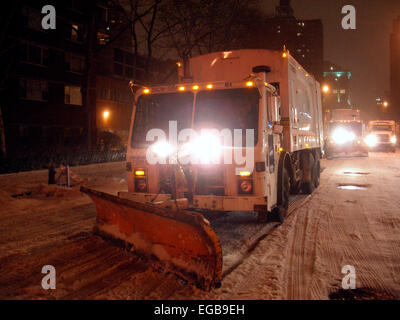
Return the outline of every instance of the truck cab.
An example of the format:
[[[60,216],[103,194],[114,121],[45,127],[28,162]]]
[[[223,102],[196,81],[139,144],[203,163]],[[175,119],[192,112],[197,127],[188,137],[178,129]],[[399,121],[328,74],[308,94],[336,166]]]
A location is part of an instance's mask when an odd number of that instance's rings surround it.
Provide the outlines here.
[[[368,127],[368,134],[366,138],[366,142],[371,150],[388,150],[392,152],[396,152],[396,145],[397,141],[396,132],[396,126],[395,121],[370,121]]]

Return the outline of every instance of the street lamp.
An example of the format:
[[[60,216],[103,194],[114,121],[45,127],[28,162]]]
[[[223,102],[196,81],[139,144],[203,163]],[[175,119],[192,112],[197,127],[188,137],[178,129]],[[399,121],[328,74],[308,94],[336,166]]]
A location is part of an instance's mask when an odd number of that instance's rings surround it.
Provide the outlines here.
[[[322,88],[322,90],[324,93],[328,93],[330,89],[328,85],[324,85]]]
[[[106,110],[106,111],[103,112],[103,116],[104,120],[107,120],[109,118],[110,114],[110,112]]]
[[[384,100],[383,105],[385,108],[389,106],[389,104],[386,100],[385,102]]]

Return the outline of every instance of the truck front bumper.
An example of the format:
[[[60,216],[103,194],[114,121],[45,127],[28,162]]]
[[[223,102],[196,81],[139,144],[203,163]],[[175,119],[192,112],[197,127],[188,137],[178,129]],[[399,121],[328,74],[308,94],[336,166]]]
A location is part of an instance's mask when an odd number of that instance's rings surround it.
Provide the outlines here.
[[[255,211],[255,207],[267,207],[267,197],[259,196],[225,196],[203,195],[194,195],[192,208],[202,210],[225,211]],[[119,192],[118,196],[122,198],[126,198],[133,201],[145,203],[154,201],[156,202],[167,201],[171,199],[171,194],[159,194],[159,195],[147,193],[141,193]]]

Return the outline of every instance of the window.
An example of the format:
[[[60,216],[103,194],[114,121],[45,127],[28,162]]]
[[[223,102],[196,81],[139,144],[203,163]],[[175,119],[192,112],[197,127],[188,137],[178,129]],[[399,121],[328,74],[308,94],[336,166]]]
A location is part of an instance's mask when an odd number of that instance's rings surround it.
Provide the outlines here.
[[[27,25],[30,29],[38,31],[44,31],[41,24],[42,16],[39,10],[36,10],[27,6],[22,7],[22,15],[25,17]]]
[[[115,48],[114,51],[114,74],[127,77],[130,78],[133,76],[133,67],[132,69],[134,62],[134,55],[130,53]]]
[[[114,61],[117,62],[123,63],[124,61],[124,53],[123,51],[118,49],[114,49]]]
[[[104,33],[98,32],[97,35],[97,41],[99,45],[106,45],[110,40],[110,36]]]
[[[31,100],[46,101],[48,96],[48,85],[47,81],[40,80],[34,79],[20,79],[20,97],[24,99]]]
[[[82,106],[82,98],[81,87],[77,86],[65,86],[64,89],[65,98],[64,100],[65,104],[77,105]]]
[[[123,74],[123,66],[122,64],[114,63],[114,74],[122,76]]]
[[[129,67],[125,67],[125,75],[126,77],[130,77],[130,79],[133,75],[133,68]]]
[[[66,34],[67,39],[76,42],[82,42],[82,33],[81,26],[80,26],[76,24],[71,24],[67,30],[67,36]]]
[[[110,100],[118,102],[119,100],[120,102],[120,92],[118,90],[114,89],[110,89]]]
[[[108,89],[106,88],[99,88],[98,91],[98,98],[104,100],[108,100]]]
[[[42,47],[31,44],[26,43],[22,43],[24,44],[21,44],[21,61],[26,62],[42,65],[47,65],[48,54],[48,50]]]
[[[69,54],[66,54],[65,57],[66,64],[69,71],[78,72],[83,72],[85,69],[85,58],[82,57]]]

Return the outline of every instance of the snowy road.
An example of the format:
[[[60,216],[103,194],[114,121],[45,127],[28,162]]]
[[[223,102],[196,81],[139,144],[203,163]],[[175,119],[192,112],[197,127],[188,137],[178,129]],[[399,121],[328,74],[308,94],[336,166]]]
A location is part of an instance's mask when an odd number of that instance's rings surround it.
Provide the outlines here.
[[[330,292],[340,287],[343,275],[341,271],[344,265],[355,266],[357,287],[371,287],[400,297],[400,154],[372,153],[369,158],[340,159],[329,161],[324,160],[321,186],[304,205],[293,212],[281,226],[272,230],[245,259],[239,266],[226,275],[221,288],[205,293],[185,284],[174,276],[156,272],[143,262],[91,235],[95,212],[90,200],[75,189],[67,192],[57,192],[44,186],[38,188],[39,182],[46,182],[46,172],[35,172],[0,176],[0,299],[31,298],[38,299],[59,298],[158,299],[327,299]],[[101,166],[89,166],[73,169],[75,173],[89,179],[89,185],[109,193],[126,188],[124,177],[124,163],[114,163]],[[41,288],[41,266],[52,263],[57,269],[57,289],[46,291]],[[238,257],[237,252],[228,249],[229,257],[224,254],[225,262],[234,264]],[[243,241],[243,230],[237,228],[238,239]]]

